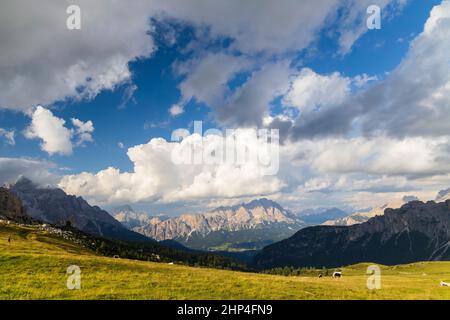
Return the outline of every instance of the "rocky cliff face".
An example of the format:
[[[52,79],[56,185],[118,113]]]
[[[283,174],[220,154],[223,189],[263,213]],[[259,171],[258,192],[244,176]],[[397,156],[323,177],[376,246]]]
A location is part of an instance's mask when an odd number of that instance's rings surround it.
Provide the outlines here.
[[[8,190],[8,189],[0,187],[0,216],[3,216],[9,218],[25,217],[26,215],[25,210],[19,198]]]
[[[432,201],[425,203],[415,201],[408,203],[397,209],[386,209],[384,215],[375,217],[366,222],[348,227],[340,226],[319,226],[302,229],[290,238],[266,247],[255,259],[255,264],[262,268],[269,268],[277,266],[289,266],[302,267],[306,266],[321,267],[334,267],[363,262],[371,262],[391,265],[419,261],[442,260],[450,260],[450,199],[445,202],[437,203]]]
[[[152,217],[147,225],[133,230],[158,240],[174,239],[189,247],[200,249],[208,249],[225,245],[234,245],[245,243],[242,249],[249,248],[253,249],[290,236],[304,225],[302,221],[276,203],[267,199],[259,199],[246,204],[229,207],[220,207],[210,212],[203,214],[187,214],[175,218],[165,219],[158,217]]]
[[[149,239],[127,229],[105,211],[96,206],[90,206],[83,198],[67,195],[63,190],[55,188],[47,188],[39,187],[29,180],[25,178],[21,178],[10,190],[20,198],[29,216],[42,221],[57,225],[64,225],[69,222],[72,226],[78,229],[91,234],[108,238],[118,239],[132,241],[148,241]]]
[[[120,207],[115,208],[110,211],[113,217],[123,225],[130,230],[138,230],[143,227],[151,223],[152,219],[149,215],[145,213],[135,212],[132,207],[128,205],[125,205]]]
[[[200,234],[205,235],[211,232],[220,230],[227,231],[236,231],[255,228],[276,223],[297,224],[301,221],[293,215],[274,202],[266,199],[262,199],[253,201],[249,203],[231,207],[221,207],[205,214],[201,214],[183,215],[179,217],[165,220],[155,218],[146,226],[142,230],[143,233],[158,240],[172,239],[182,237],[188,237],[194,232]]]

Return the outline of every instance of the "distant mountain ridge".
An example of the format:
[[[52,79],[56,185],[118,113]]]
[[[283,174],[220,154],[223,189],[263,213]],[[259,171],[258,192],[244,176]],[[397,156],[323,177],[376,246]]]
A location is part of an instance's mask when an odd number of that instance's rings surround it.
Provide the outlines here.
[[[450,200],[438,203],[431,201],[425,203],[418,201],[409,202],[398,209],[387,208],[383,215],[372,218],[366,222],[350,226],[318,226],[304,228],[289,238],[266,247],[255,257],[254,262],[259,268],[269,268],[283,266],[306,267],[338,267],[363,262],[371,262],[389,265],[408,263],[418,261],[450,260]]]
[[[318,225],[330,220],[334,220],[348,216],[347,212],[335,207],[336,208],[328,208],[308,209],[303,211],[298,215],[300,219],[302,219],[306,224],[311,225]]]
[[[402,200],[394,200],[390,202],[374,208],[368,211],[361,211],[353,213],[349,215],[334,219],[326,220],[328,221],[323,222],[323,225],[334,226],[349,226],[365,222],[374,217],[379,216],[384,214],[385,209],[390,208],[392,209],[401,207],[405,203],[409,202],[410,198],[405,196]]]
[[[110,212],[113,217],[123,225],[130,230],[138,229],[150,223],[153,218],[146,213],[142,212],[135,212],[130,205],[124,205],[119,207],[113,208]]]
[[[163,219],[154,216],[147,225],[132,229],[157,240],[164,240],[173,239],[189,247],[197,249],[209,249],[226,245],[238,245],[239,249],[255,249],[289,236],[304,226],[303,221],[277,203],[265,198],[234,206],[217,208],[205,214],[186,214],[175,218]],[[240,248],[239,244],[244,244]]]
[[[21,201],[26,210],[28,216],[41,221],[61,226],[65,225],[69,222],[73,227],[90,234],[107,238],[131,241],[147,242],[152,240],[142,235],[127,229],[105,211],[96,206],[90,206],[83,198],[74,196],[68,195],[62,190],[57,188],[49,188],[39,187],[30,180],[22,177],[15,184],[10,187],[10,191],[16,195]]]

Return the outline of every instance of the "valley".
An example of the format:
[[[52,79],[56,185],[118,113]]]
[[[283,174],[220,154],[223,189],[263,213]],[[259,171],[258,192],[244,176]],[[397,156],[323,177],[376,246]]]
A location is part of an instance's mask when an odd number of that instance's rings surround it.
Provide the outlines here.
[[[0,188],[0,299],[450,299],[450,290],[439,283],[450,281],[449,243],[450,217],[450,201],[425,203],[414,200],[396,209],[387,208],[367,221],[349,226],[309,226],[298,217],[269,199],[261,199],[233,207],[221,207],[205,215],[174,218],[146,217],[125,207],[128,213],[120,212],[116,215],[128,229],[106,212],[58,189],[36,188],[29,180],[23,180],[11,188]],[[163,225],[170,227],[164,232],[189,231],[189,242],[175,241],[169,237],[156,237],[157,241],[135,231],[145,225],[158,224],[162,221],[170,221]],[[367,289],[368,267],[375,263],[381,268],[382,289],[378,290]],[[66,287],[68,266],[79,268],[81,276],[81,290],[70,290]],[[334,209],[312,216],[306,216],[306,220],[322,221],[326,218],[344,216],[344,212]],[[336,280],[330,276],[338,270],[343,276]],[[86,228],[87,224],[99,228]],[[196,247],[205,251],[191,249]]]
[[[36,231],[23,227],[10,227],[0,223],[0,299],[240,299],[450,299],[450,290],[446,287],[440,287],[438,282],[450,280],[450,262],[420,262],[412,264],[387,267],[382,265],[382,290],[369,291],[366,286],[366,272],[367,264],[359,264],[342,268],[343,277],[337,280],[330,277],[318,278],[314,271],[310,274],[290,277],[204,268],[196,268],[174,264],[139,261],[98,256],[93,252],[82,248],[56,236],[42,231]],[[70,265],[78,265],[81,269],[81,290],[68,290],[66,286],[67,277],[66,268]],[[8,243],[9,236],[13,240]]]

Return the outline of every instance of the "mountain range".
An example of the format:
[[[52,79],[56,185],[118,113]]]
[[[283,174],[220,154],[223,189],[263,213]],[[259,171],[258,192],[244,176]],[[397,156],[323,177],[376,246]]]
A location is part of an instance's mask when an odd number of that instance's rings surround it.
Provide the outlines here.
[[[254,258],[254,264],[263,269],[282,266],[305,267],[336,267],[363,262],[371,262],[389,265],[408,263],[418,261],[450,260],[450,200],[438,203],[431,201],[425,203],[418,201],[412,201],[397,209],[386,208],[383,215],[373,217],[366,222],[349,226],[318,226],[304,228],[289,238],[266,247]]]
[[[133,208],[129,205],[123,205],[112,209],[109,211],[112,216],[123,225],[127,228],[131,230],[139,230],[139,228],[143,227],[148,224],[151,223],[152,219],[162,219],[162,217],[157,217],[159,218],[149,216],[146,212],[135,212]]]
[[[74,227],[82,231],[93,235],[111,239],[116,239],[128,241],[147,242],[152,240],[138,233],[129,230],[105,211],[96,206],[90,206],[83,198],[65,194],[63,190],[56,188],[41,187],[35,184],[29,179],[21,177],[14,185],[10,186],[10,191],[19,198],[29,217],[52,224],[62,226],[69,224]]]
[[[175,218],[159,217],[145,217],[132,211],[119,210],[114,216],[121,221],[131,229],[144,235],[160,241],[171,239],[191,248],[206,250],[234,250],[238,251],[259,249],[266,245],[288,237],[306,225],[299,217],[298,217],[275,202],[264,198],[234,206],[220,207],[203,214],[185,214]]]
[[[84,232],[75,227],[71,224],[57,225],[49,223],[30,217],[20,198],[11,189],[0,187],[0,231],[8,233],[11,241],[11,234],[18,233],[22,238],[31,233],[39,233],[44,238],[51,239],[51,244],[57,246],[58,243],[65,242],[65,247],[70,241],[70,252],[87,249],[92,253],[103,256],[137,260],[160,262],[165,262],[170,264],[177,263],[186,265],[211,267],[247,271],[251,270],[246,265],[232,258],[222,256],[215,254],[188,250],[180,245],[174,246],[148,239],[150,241],[129,241],[115,237],[119,234],[114,234],[113,237],[103,237]],[[44,188],[42,192],[55,189]],[[28,183],[28,181],[21,181],[20,184]],[[138,235],[139,239],[144,236]],[[43,241],[40,238],[37,242]]]
[[[206,265],[213,265],[220,260],[221,265],[236,265],[230,260],[223,260],[217,256],[202,256],[198,252],[186,249],[183,245],[193,249],[212,250],[228,256],[250,262],[259,269],[288,266],[299,267],[336,267],[363,262],[371,262],[389,265],[419,261],[450,260],[450,199],[442,202],[429,201],[425,203],[410,197],[403,198],[401,202],[408,202],[397,209],[386,208],[394,203],[376,208],[370,211],[351,215],[353,220],[358,214],[368,220],[345,226],[328,225],[306,226],[328,218],[341,216],[346,213],[338,209],[316,210],[304,216],[295,215],[275,202],[264,198],[234,206],[220,207],[203,214],[188,214],[173,218],[163,216],[151,217],[144,213],[136,213],[129,205],[112,210],[121,223],[99,207],[89,205],[83,198],[69,195],[60,189],[38,186],[26,178],[22,178],[8,188],[0,188],[0,218],[26,224],[40,221],[64,228],[75,228],[100,239],[93,241],[100,245],[103,239],[121,240],[124,254],[130,250],[131,257],[146,258],[128,244],[133,242],[147,245],[148,252],[156,251],[194,263],[199,260]],[[112,253],[119,243],[111,241],[107,254]],[[445,199],[450,192],[443,190],[435,199]]]
[[[414,196],[405,196],[401,199],[391,200],[390,202],[380,206],[364,211],[358,211],[347,216],[339,217],[335,219],[331,219],[322,223],[323,225],[336,226],[348,226],[365,222],[374,217],[379,216],[384,214],[385,209],[390,208],[399,208],[404,204],[409,202],[418,200],[418,198]]]

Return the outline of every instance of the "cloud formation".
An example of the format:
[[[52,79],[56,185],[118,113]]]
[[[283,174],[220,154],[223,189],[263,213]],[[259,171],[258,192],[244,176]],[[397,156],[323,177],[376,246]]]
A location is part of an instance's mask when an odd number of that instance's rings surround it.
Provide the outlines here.
[[[9,183],[14,183],[21,176],[25,176],[39,184],[48,185],[55,185],[59,178],[51,171],[56,167],[52,162],[22,158],[8,158],[0,157],[0,184]]]
[[[184,113],[184,107],[178,104],[174,104],[169,110],[170,115],[173,117],[174,117],[178,116]]]
[[[448,125],[450,118],[450,65],[448,61],[448,52],[450,52],[450,1],[443,1],[442,4],[433,8],[422,32],[412,42],[406,56],[398,66],[384,79],[366,89],[350,96],[342,102],[338,101],[329,108],[298,117],[295,122],[291,135],[293,139],[327,136],[345,135],[355,130],[365,135],[375,135],[384,134],[395,137],[440,136],[450,135],[450,130]]]
[[[72,118],[71,121],[75,129],[70,129],[65,126],[66,122],[62,119],[55,116],[51,111],[40,106],[36,107],[31,116],[32,118],[31,123],[24,132],[24,136],[28,139],[41,139],[41,149],[51,155],[57,154],[64,155],[70,155],[73,151],[73,139],[75,139],[75,145],[79,146],[86,142],[93,142],[92,135],[94,128],[92,121],[88,121],[84,122],[78,119]]]
[[[234,135],[225,137],[212,134],[204,137],[194,134],[187,136],[180,142],[169,142],[161,138],[155,138],[146,144],[136,146],[129,149],[127,153],[134,167],[133,172],[121,172],[115,168],[111,167],[94,174],[86,172],[80,174],[63,176],[59,184],[66,192],[84,196],[96,203],[112,203],[150,201],[158,201],[165,202],[238,197],[268,194],[281,190],[283,183],[275,176],[265,176],[261,174],[261,168],[267,167],[255,157],[250,157],[239,163],[233,161],[207,162],[208,152],[223,150],[227,143],[234,142],[237,150],[245,150],[249,146],[265,148],[266,144],[246,130],[238,130]],[[201,161],[197,162],[193,160],[185,162],[188,158],[180,156],[190,154],[191,150],[200,151]]]
[[[185,22],[194,26],[198,29],[206,29],[198,41],[203,42],[220,37],[231,39],[230,47],[220,52],[205,53],[197,48],[193,59],[176,68],[178,74],[187,75],[179,86],[182,98],[178,105],[183,105],[187,102],[194,99],[212,108],[215,118],[221,125],[244,126],[261,125],[263,117],[270,113],[271,102],[278,95],[282,95],[290,84],[290,79],[297,71],[289,68],[289,58],[312,45],[325,26],[335,25],[334,37],[338,39],[341,54],[348,53],[356,41],[368,30],[366,25],[367,7],[373,4],[370,0],[357,1],[353,0],[298,1],[294,0],[285,0],[276,2],[255,0],[245,1],[211,1],[206,4],[202,2],[202,10],[196,10],[192,4],[198,1],[166,1],[156,9],[163,12],[162,17],[171,17]],[[382,0],[377,2],[387,17],[401,9],[407,0]],[[235,77],[249,74],[246,79],[234,84]],[[299,85],[296,90],[301,90]]]
[[[91,120],[84,122],[78,119],[72,117],[71,121],[73,125],[75,128],[75,130],[73,130],[73,135],[77,137],[76,145],[83,145],[84,142],[93,142],[92,133],[95,131],[93,123]]]
[[[30,126],[25,130],[24,134],[27,139],[41,139],[41,149],[51,155],[55,154],[68,155],[72,154],[72,145],[71,138],[72,134],[70,130],[65,127],[65,121],[53,115],[51,111],[46,109],[39,105],[32,114],[32,120]]]
[[[45,0],[37,2],[31,2],[23,0],[7,0],[2,3],[0,14],[0,36],[2,43],[2,53],[0,57],[0,108],[5,108],[25,111],[39,104],[46,105],[69,98],[77,99],[94,97],[102,90],[112,90],[118,85],[131,79],[128,63],[141,57],[149,57],[154,50],[153,39],[147,34],[151,29],[149,21],[152,3],[146,1],[120,2],[79,0],[76,4],[81,7],[82,30],[67,30],[66,25],[68,2]]]
[[[447,57],[450,50],[450,1],[444,1],[433,9],[423,31],[412,42],[401,64],[380,81],[365,75],[350,77],[338,72],[323,74],[310,68],[296,69],[292,60],[302,50],[313,46],[322,30],[332,25],[331,37],[338,39],[339,54],[344,55],[351,51],[354,44],[367,30],[365,19],[370,0],[342,0],[226,1],[168,0],[151,2],[138,0],[130,4],[81,1],[82,14],[86,19],[79,33],[65,30],[65,7],[50,1],[23,6],[23,1],[8,1],[0,13],[0,33],[4,50],[0,59],[0,82],[8,84],[0,88],[0,107],[31,112],[32,120],[25,134],[27,138],[42,140],[41,149],[50,154],[71,154],[74,147],[92,141],[93,123],[73,118],[68,124],[48,110],[34,105],[69,99],[93,98],[102,90],[113,89],[124,82],[129,85],[123,105],[131,99],[137,87],[133,85],[129,62],[144,57],[149,57],[156,49],[152,39],[150,17],[195,26],[195,40],[185,50],[192,50],[187,60],[175,64],[174,70],[179,79],[180,100],[167,111],[174,117],[183,113],[187,103],[193,101],[210,107],[219,126],[278,128],[283,141],[280,170],[276,176],[264,177],[256,174],[257,164],[250,162],[245,166],[217,165],[176,166],[169,157],[175,147],[197,139],[192,135],[177,143],[158,138],[128,149],[128,155],[135,168],[128,173],[113,167],[94,173],[84,173],[65,176],[59,184],[70,193],[82,195],[97,203],[152,201],[188,201],[209,199],[220,201],[231,198],[271,195],[285,199],[323,195],[331,199],[344,190],[353,191],[352,200],[363,202],[368,194],[408,192],[418,186],[433,188],[449,183],[450,68]],[[379,0],[385,18],[393,15],[405,4],[406,0]],[[208,47],[218,39],[227,41],[227,48]],[[0,130],[0,136],[14,142],[12,131]],[[23,25],[11,18],[20,13],[30,25]],[[221,144],[219,139],[212,137],[206,139],[211,146]],[[272,110],[272,103],[278,99],[283,110]],[[25,173],[30,164],[22,161]]]
[[[13,130],[8,130],[1,128],[0,129],[0,137],[4,138],[6,144],[11,145],[15,145],[15,131]]]
[[[298,108],[303,114],[326,108],[343,102],[348,96],[350,92],[351,79],[341,75],[337,72],[330,75],[320,75],[308,68],[304,68],[292,82],[292,86],[288,93],[284,97],[284,103]]]
[[[348,51],[356,40],[367,31],[365,16],[367,7],[374,3],[369,0],[324,0],[320,1],[308,0],[283,0],[274,2],[270,0],[249,0],[245,1],[233,0],[225,1],[213,0],[206,3],[200,0],[166,0],[155,3],[158,12],[163,12],[164,15],[192,24],[199,28],[208,27],[209,37],[230,37],[233,41],[232,48],[246,54],[252,54],[262,52],[277,54],[299,51],[309,46],[315,39],[320,30],[327,24],[335,23],[342,26],[336,32],[341,39],[340,44]],[[376,3],[388,14],[406,2],[405,0],[381,0]],[[353,31],[358,28],[358,32]]]

